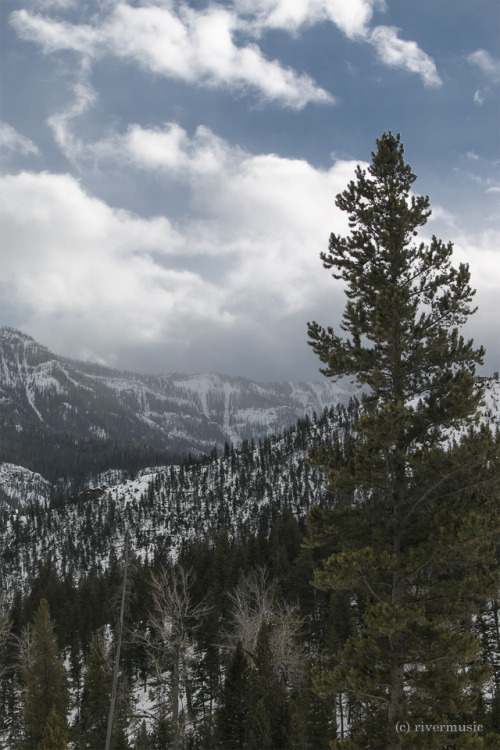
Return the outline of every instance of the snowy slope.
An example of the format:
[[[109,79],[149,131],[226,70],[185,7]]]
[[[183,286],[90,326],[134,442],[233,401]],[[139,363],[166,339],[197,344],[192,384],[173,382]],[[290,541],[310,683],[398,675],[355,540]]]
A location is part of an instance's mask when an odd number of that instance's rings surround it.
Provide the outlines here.
[[[210,454],[215,447],[221,452],[226,442],[238,445],[244,440],[281,432],[306,414],[321,413],[324,407],[339,403],[347,404],[351,396],[360,391],[350,387],[325,381],[314,383],[257,383],[244,378],[210,374],[193,375],[169,374],[154,376],[122,372],[59,357],[21,332],[3,328],[0,332],[0,408],[1,430],[0,461],[21,465],[39,473],[54,482],[63,477],[85,474],[85,469],[76,460],[92,449],[88,462],[94,471],[100,440],[103,451],[114,442],[180,455]],[[97,472],[110,467],[126,469],[129,465],[116,463],[119,450],[115,450],[114,462],[96,467]],[[95,444],[74,447],[74,438],[83,441],[93,440]],[[142,467],[159,461],[146,456]]]
[[[0,465],[0,507],[3,503],[9,506],[17,507],[21,508],[33,505],[40,505],[47,508],[54,492],[54,486],[38,473],[30,471],[23,467],[8,463],[4,463]]]
[[[50,554],[59,573],[63,576],[70,572],[78,579],[93,569],[100,571],[107,569],[112,559],[122,555],[125,535],[128,531],[134,555],[141,559],[152,559],[160,549],[172,559],[176,559],[183,545],[191,539],[214,539],[220,532],[236,538],[244,530],[266,529],[272,517],[286,507],[297,517],[305,517],[312,502],[322,502],[324,477],[305,462],[306,452],[311,443],[343,437],[354,415],[352,408],[350,417],[344,407],[339,406],[323,413],[316,422],[306,419],[280,437],[267,438],[252,449],[226,451],[227,455],[200,465],[162,467],[146,471],[134,479],[107,486],[96,487],[78,495],[62,506],[54,506],[48,512],[32,505],[21,512],[3,512],[3,529],[0,557],[4,592],[10,600],[16,590],[27,590],[38,568],[38,562]]]

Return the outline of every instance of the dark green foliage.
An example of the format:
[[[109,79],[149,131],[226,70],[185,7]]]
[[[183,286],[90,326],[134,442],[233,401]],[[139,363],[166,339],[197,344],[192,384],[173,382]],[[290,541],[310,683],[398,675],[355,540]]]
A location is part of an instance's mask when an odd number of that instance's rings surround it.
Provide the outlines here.
[[[156,718],[148,749],[155,750],[162,750],[165,748],[171,747],[174,734],[172,722],[167,713],[165,706],[162,706]]]
[[[52,716],[47,732],[55,732],[60,725],[65,731],[68,706],[67,675],[59,654],[53,621],[51,620],[47,601],[42,599],[33,619],[31,635],[24,658],[27,665],[22,674],[25,690],[24,720],[25,724],[25,745],[27,749],[37,748],[43,738],[50,712],[56,713],[57,720]]]
[[[179,463],[186,458],[180,450],[163,450],[159,448],[118,439],[105,440],[86,436],[78,432],[70,433],[65,431],[55,432],[43,424],[35,424],[27,420],[22,424],[23,428],[20,432],[16,421],[5,419],[2,426],[2,442],[0,452],[0,460],[22,465],[31,470],[39,473],[46,479],[54,484],[64,478],[67,490],[74,492],[83,489],[90,476],[95,476],[112,468],[123,471],[127,476],[133,476],[135,472],[148,466]],[[62,505],[66,500],[55,493],[50,505],[54,507]]]
[[[36,750],[67,750],[67,732],[64,723],[59,716],[56,711],[55,705],[53,705],[49,714],[47,720],[44,730],[42,739],[38,745]]]
[[[269,640],[268,625],[263,620],[259,630],[255,652],[254,661],[247,680],[246,743],[245,747],[249,750],[286,750],[289,746],[290,718],[286,692],[274,669]]]
[[[368,173],[358,168],[355,179],[337,199],[337,206],[348,214],[352,234],[345,238],[331,234],[329,252],[322,255],[324,266],[345,282],[347,300],[341,326],[345,338],[312,322],[309,326],[310,344],[325,366],[323,373],[330,377],[349,375],[370,389],[364,400],[364,409],[347,442],[311,449],[310,460],[326,474],[330,497],[328,509],[313,508],[309,516],[310,546],[321,548],[326,559],[314,577],[316,587],[346,593],[351,603],[350,623],[357,623],[353,633],[335,633],[337,663],[327,678],[318,681],[319,689],[344,691],[358,702],[352,717],[351,739],[338,747],[361,748],[441,747],[442,738],[397,735],[395,722],[416,717],[429,723],[455,718],[470,723],[488,672],[481,655],[481,645],[473,631],[473,616],[480,614],[495,591],[498,570],[495,544],[498,537],[498,446],[487,429],[474,427],[474,417],[482,396],[474,371],[485,353],[460,337],[459,328],[472,313],[468,267],[451,265],[452,246],[433,237],[429,245],[414,239],[430,214],[428,198],[409,195],[416,178],[404,161],[401,139],[386,132],[378,142]],[[461,438],[450,446],[447,429],[461,427]]]
[[[244,653],[241,641],[239,641],[236,648],[232,654],[227,668],[223,688],[221,693],[220,704],[217,714],[217,727],[216,734],[218,747],[222,750],[242,750],[245,746],[245,730],[247,722],[247,685],[249,668],[247,659]]]
[[[84,680],[84,685],[80,705],[80,733],[83,739],[79,746],[83,749],[93,750],[93,748],[104,747],[106,741],[112,682],[112,671],[109,656],[103,636],[98,632],[93,637],[87,659]]]
[[[111,750],[130,750],[130,745],[127,738],[126,730],[124,724],[120,725],[113,731],[113,737],[111,741]]]
[[[135,741],[134,750],[151,750],[152,745],[151,743],[151,739],[148,732],[145,720],[143,720]]]
[[[329,750],[336,733],[334,723],[334,701],[332,696],[321,696],[314,687],[313,680],[314,669],[310,668],[307,672],[305,681],[296,697],[291,704],[291,717],[290,750]]]

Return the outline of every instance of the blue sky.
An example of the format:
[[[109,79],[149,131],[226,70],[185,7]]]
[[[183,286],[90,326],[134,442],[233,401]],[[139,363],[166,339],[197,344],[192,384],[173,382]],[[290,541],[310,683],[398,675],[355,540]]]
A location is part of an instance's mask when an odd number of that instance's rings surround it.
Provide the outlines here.
[[[469,262],[479,310],[465,331],[488,349],[484,374],[500,369],[497,313],[500,290],[500,0],[237,0],[217,3],[168,0],[4,0],[2,19],[1,183],[2,258],[0,324],[21,328],[58,353],[140,371],[214,371],[265,380],[318,378],[318,363],[306,343],[306,321],[338,326],[344,303],[342,285],[331,278],[318,259],[331,231],[347,232],[346,219],[334,205],[335,195],[346,187],[357,163],[368,162],[377,137],[385,130],[402,133],[407,159],[418,176],[416,192],[429,195],[434,214],[421,235],[455,242],[456,262]]]

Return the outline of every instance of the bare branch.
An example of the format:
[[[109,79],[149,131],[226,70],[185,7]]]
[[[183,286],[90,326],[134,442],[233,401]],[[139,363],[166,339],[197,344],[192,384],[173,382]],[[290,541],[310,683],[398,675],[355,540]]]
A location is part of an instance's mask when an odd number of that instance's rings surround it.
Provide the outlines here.
[[[235,591],[228,595],[233,605],[231,630],[226,635],[226,643],[233,649],[240,640],[244,651],[251,660],[254,658],[259,630],[263,620],[268,624],[270,645],[275,670],[282,678],[285,683],[295,683],[301,680],[304,669],[304,657],[298,645],[302,622],[296,607],[280,601],[276,588],[276,582],[269,582],[266,570],[260,567],[256,572],[244,578]]]

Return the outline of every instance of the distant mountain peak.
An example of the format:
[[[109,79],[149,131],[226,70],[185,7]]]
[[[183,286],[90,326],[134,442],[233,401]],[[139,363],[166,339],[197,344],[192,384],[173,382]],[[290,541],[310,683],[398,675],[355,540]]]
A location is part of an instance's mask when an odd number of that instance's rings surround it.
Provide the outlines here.
[[[345,404],[360,390],[328,381],[305,383],[258,383],[245,378],[212,373],[191,375],[180,373],[148,375],[120,371],[56,355],[24,332],[2,327],[0,331],[0,415],[2,422],[0,461],[24,466],[55,483],[63,477],[84,479],[89,472],[130,468],[118,459],[120,452],[130,461],[133,450],[142,460],[133,462],[136,470],[157,461],[168,462],[167,454],[177,459],[190,453],[209,455],[215,447],[222,451],[226,442],[238,445],[243,441],[280,433],[306,414],[321,413],[324,408],[339,403]]]

